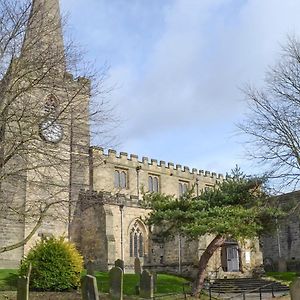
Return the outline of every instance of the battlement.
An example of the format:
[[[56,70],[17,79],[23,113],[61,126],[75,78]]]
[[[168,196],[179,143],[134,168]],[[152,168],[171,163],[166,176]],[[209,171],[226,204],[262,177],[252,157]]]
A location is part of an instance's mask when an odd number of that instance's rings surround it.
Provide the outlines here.
[[[91,148],[96,157],[99,156],[103,157],[105,163],[108,162],[112,162],[119,165],[125,164],[129,167],[139,168],[144,169],[149,169],[150,166],[152,171],[157,167],[157,170],[163,173],[168,171],[171,175],[175,175],[182,176],[185,174],[190,175],[194,174],[195,175],[201,177],[211,178],[217,180],[223,180],[224,178],[223,174],[219,174],[205,170],[199,170],[195,168],[190,169],[188,166],[183,166],[179,164],[175,164],[171,162],[166,163],[165,161],[143,157],[139,160],[138,155],[134,154],[129,154],[125,152],[121,152],[117,153],[117,151],[112,149],[108,149],[107,152],[101,147],[92,146]]]

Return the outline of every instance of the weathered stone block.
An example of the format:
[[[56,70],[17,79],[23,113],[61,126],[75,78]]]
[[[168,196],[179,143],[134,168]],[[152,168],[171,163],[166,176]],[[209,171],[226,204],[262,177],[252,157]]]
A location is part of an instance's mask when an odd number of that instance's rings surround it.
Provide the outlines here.
[[[85,300],[99,300],[99,296],[96,278],[95,277],[90,275],[86,275],[81,279],[81,283],[82,299]]]
[[[287,263],[285,258],[281,257],[278,259],[278,272],[287,272]]]
[[[110,296],[112,300],[123,300],[123,270],[119,267],[113,267],[109,272],[109,290]]]
[[[144,270],[141,275],[140,280],[140,297],[143,298],[153,298],[154,293],[153,280],[153,276],[148,270]]]

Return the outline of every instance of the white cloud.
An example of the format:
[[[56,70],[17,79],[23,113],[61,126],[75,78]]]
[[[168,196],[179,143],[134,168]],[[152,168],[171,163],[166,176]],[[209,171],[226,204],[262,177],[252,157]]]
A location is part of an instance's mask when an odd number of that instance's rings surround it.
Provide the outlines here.
[[[295,0],[200,0],[170,0],[166,1],[154,0],[127,1],[115,0],[76,0],[76,7],[70,5],[75,1],[63,0],[64,5],[75,11],[77,24],[73,23],[81,34],[86,44],[90,45],[92,55],[97,56],[100,62],[108,60],[111,65],[111,83],[117,83],[118,87],[110,96],[118,106],[121,118],[126,121],[120,133],[126,150],[148,154],[180,161],[205,162],[207,166],[221,168],[226,167],[234,161],[241,161],[237,153],[238,146],[234,144],[234,139],[227,139],[234,128],[234,121],[241,119],[245,108],[242,101],[243,96],[239,89],[246,81],[261,86],[266,67],[276,61],[280,50],[279,44],[284,42],[287,34],[300,32],[300,2]],[[203,139],[207,147],[201,153],[201,160],[196,159]],[[217,148],[222,148],[223,155],[218,155]],[[178,144],[180,149],[170,149]],[[229,149],[234,148],[234,152]]]

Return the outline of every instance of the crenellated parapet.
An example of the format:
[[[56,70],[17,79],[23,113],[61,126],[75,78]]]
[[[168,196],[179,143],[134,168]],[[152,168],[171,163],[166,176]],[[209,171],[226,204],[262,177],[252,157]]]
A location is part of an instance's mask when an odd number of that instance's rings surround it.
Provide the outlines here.
[[[121,166],[135,167],[133,168],[139,167],[146,170],[150,169],[153,171],[157,171],[162,173],[166,173],[179,176],[185,175],[185,174],[189,176],[192,175],[200,177],[204,177],[222,181],[224,178],[223,174],[217,174],[217,173],[204,170],[198,170],[195,168],[190,169],[188,166],[183,166],[180,164],[175,164],[172,162],[166,162],[162,160],[158,161],[159,160],[146,157],[139,159],[138,155],[134,154],[129,154],[125,152],[118,152],[110,148],[106,153],[102,147],[92,147],[96,159],[101,156],[105,163],[110,161]]]

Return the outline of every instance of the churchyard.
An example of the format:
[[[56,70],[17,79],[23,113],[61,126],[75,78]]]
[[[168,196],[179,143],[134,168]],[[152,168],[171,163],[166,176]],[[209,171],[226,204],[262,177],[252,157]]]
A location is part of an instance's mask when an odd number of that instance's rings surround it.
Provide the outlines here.
[[[58,292],[30,291],[28,297],[28,282],[25,277],[20,281],[18,270],[12,269],[0,270],[0,299],[15,299],[18,293],[18,300],[37,299],[56,299],[61,300],[82,299],[86,300],[95,299],[138,299],[142,298],[147,299],[157,297],[160,299],[184,299],[185,292],[187,296],[190,291],[190,286],[189,281],[183,278],[171,275],[163,274],[150,274],[146,269],[140,274],[124,274],[121,268],[117,266],[106,272],[98,272],[91,269],[85,270],[82,275],[81,284],[81,289],[74,291]],[[122,266],[122,262],[119,260],[115,263]]]
[[[18,274],[18,270],[12,269],[0,270],[0,300],[11,300],[16,298],[18,293],[18,300],[35,300],[39,299],[68,300],[113,299],[160,299],[164,300],[179,299],[194,299],[189,295],[190,289],[190,282],[183,278],[176,276],[164,274],[151,274],[147,271],[143,271],[141,274],[123,274],[121,267],[115,267],[109,272],[99,272],[95,271],[90,267],[82,273],[81,288],[75,291],[58,292],[34,291],[30,290],[27,299],[26,292],[26,287],[27,283],[24,279],[24,285],[21,293],[16,291],[20,289],[20,283]],[[297,273],[293,272],[287,272],[283,273],[275,272],[271,272],[267,274],[270,278],[275,279],[290,285],[297,277]],[[287,300],[294,299],[287,295],[283,295],[274,299]],[[204,294],[200,299],[208,300],[209,296]],[[122,267],[122,261],[118,260],[115,265],[121,264]],[[212,299],[220,299],[215,297]],[[123,286],[123,293],[121,292]],[[298,293],[298,289],[295,291]]]

